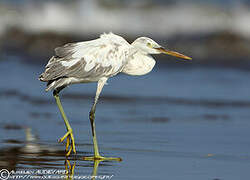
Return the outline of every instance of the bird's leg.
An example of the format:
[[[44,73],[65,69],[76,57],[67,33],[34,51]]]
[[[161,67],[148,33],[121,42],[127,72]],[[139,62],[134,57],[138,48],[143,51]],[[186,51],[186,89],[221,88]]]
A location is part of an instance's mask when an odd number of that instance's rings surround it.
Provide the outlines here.
[[[64,120],[66,126],[67,132],[63,137],[59,139],[59,142],[63,142],[65,138],[67,138],[66,147],[66,156],[69,156],[72,150],[76,155],[75,142],[73,134],[73,131],[71,127],[64,111],[59,97],[59,92],[58,90],[54,90],[53,94],[55,98],[56,102],[62,116],[62,117]],[[70,149],[69,147],[70,144]]]
[[[105,84],[107,80],[107,78],[103,78],[98,81],[98,83],[94,103],[89,114],[90,123],[91,123],[92,132],[93,140],[94,152],[94,156],[92,157],[86,157],[82,158],[85,160],[89,160],[93,161],[98,160],[110,160],[121,161],[121,158],[106,157],[102,157],[99,153],[98,145],[97,140],[96,132],[95,127],[95,115],[96,105],[98,101],[98,99],[103,87]]]
[[[89,114],[90,121],[91,123],[92,135],[93,139],[94,151],[94,156],[96,157],[100,156],[98,148],[97,138],[96,137],[95,124],[94,119],[95,121],[95,113],[96,107],[96,103],[94,103]]]

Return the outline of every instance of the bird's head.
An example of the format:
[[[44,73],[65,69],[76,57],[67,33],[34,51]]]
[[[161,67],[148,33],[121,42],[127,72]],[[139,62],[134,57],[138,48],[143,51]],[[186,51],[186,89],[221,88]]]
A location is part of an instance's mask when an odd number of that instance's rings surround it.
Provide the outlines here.
[[[177,52],[169,50],[165,48],[164,48],[153,40],[147,37],[139,37],[141,38],[137,38],[132,44],[132,45],[140,50],[146,54],[159,54],[163,53],[166,54],[180,58],[188,60],[191,60],[192,58]]]

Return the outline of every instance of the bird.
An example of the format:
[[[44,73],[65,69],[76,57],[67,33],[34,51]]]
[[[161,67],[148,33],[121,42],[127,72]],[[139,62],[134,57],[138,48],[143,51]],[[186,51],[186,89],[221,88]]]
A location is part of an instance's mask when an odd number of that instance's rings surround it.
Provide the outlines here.
[[[55,55],[52,56],[45,67],[45,71],[39,76],[39,80],[43,82],[47,82],[47,86],[46,91],[53,90],[53,95],[65,124],[67,132],[64,136],[59,139],[59,142],[63,142],[67,137],[65,151],[67,156],[71,155],[72,150],[75,155],[76,151],[75,141],[72,128],[67,118],[61,103],[59,95],[60,91],[66,87],[72,84],[87,83],[96,82],[97,84],[96,92],[93,104],[89,113],[93,143],[94,156],[85,157],[85,160],[119,160],[120,158],[107,157],[101,156],[99,152],[95,127],[95,115],[97,103],[102,90],[108,79],[120,73],[122,73],[133,76],[138,76],[147,74],[152,70],[156,63],[155,59],[150,55],[155,54],[161,54],[161,53],[173,56],[187,60],[191,60],[193,58],[165,48],[157,43],[149,37],[140,37],[133,41],[131,44],[122,37],[111,32],[101,34],[97,39],[86,41],[69,43],[55,49]]]

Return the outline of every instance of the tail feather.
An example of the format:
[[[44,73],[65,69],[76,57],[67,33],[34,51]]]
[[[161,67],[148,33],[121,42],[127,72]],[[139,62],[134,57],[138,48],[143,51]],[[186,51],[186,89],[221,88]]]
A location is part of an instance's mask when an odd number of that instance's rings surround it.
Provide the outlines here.
[[[60,88],[61,87],[66,87],[68,85],[69,81],[70,80],[64,77],[63,77],[55,80],[48,81],[47,86],[47,88],[45,90],[46,92],[51,90]]]
[[[43,82],[47,82],[47,86],[46,91],[47,91],[58,88],[59,87],[65,85],[66,81],[65,71],[65,67],[63,67],[59,61],[60,61],[60,58],[58,57],[53,56],[49,61],[44,72],[40,75],[38,79]]]
[[[43,82],[47,82],[44,78],[44,73],[43,73],[39,76],[38,80],[42,81]]]

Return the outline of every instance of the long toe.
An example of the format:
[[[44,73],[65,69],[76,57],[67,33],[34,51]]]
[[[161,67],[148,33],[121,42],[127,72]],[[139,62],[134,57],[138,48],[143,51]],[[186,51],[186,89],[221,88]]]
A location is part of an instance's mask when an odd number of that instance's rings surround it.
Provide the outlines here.
[[[70,148],[68,152],[66,151],[67,152],[66,155],[66,156],[70,156],[70,154],[72,150],[72,146],[70,146]]]
[[[75,142],[72,130],[70,131],[68,131],[63,137],[58,140],[59,142],[63,142],[66,138],[66,144],[65,148],[66,156],[69,156],[71,153],[73,149],[74,154],[76,154]]]
[[[62,137],[58,139],[59,144],[60,143],[64,141],[66,137],[67,138],[71,132],[69,131],[66,132],[68,133],[64,133],[66,134]]]
[[[73,133],[70,134],[71,140],[71,144],[74,154],[76,154],[75,140],[74,139]]]

